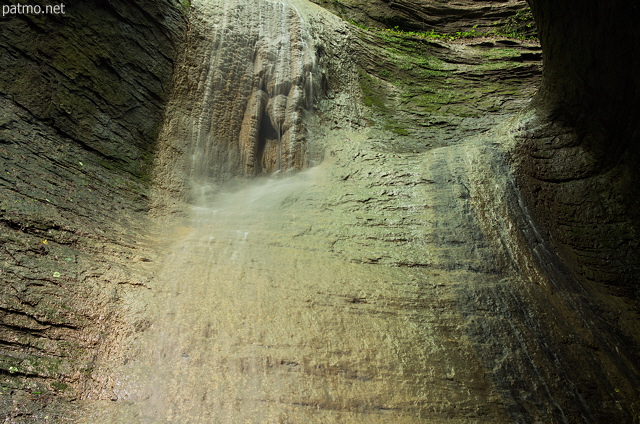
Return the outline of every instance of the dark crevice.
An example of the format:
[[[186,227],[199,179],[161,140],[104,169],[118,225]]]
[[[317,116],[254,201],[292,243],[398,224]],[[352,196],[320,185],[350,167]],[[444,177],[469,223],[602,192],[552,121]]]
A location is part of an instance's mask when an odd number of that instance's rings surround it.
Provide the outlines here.
[[[272,126],[270,117],[267,111],[265,111],[260,122],[260,127],[258,133],[254,161],[255,161],[254,166],[257,174],[262,173],[263,172],[264,158],[265,153],[268,146],[278,139],[278,131]]]
[[[63,329],[77,330],[81,328],[76,325],[65,323],[59,322],[55,322],[41,318],[36,317],[35,314],[32,314],[3,307],[0,307],[0,313],[12,314],[20,316],[25,317],[34,321],[38,324],[46,327],[65,328]],[[47,330],[44,329],[40,331]]]

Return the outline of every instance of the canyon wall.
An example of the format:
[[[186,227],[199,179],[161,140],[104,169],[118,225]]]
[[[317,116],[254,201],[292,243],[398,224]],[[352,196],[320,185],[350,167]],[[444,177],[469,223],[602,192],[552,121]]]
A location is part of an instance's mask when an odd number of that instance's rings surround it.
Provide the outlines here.
[[[630,49],[640,37],[633,30],[639,7],[620,0],[609,3],[531,0],[544,51],[534,42],[493,37],[458,43],[417,36],[410,31],[489,32],[520,22],[525,35],[531,32],[523,1],[314,1],[345,19],[330,29],[321,21],[307,22],[290,5],[307,2],[270,2],[248,5],[248,13],[222,5],[208,16],[189,14],[188,2],[142,0],[131,3],[119,1],[68,1],[65,15],[19,15],[2,17],[0,32],[0,279],[0,412],[8,422],[41,422],[65,415],[65,400],[86,397],[108,399],[115,383],[96,366],[118,357],[120,340],[150,327],[150,322],[127,312],[137,290],[149,291],[157,254],[145,244],[155,208],[183,199],[191,190],[189,168],[213,182],[306,167],[322,157],[322,147],[308,155],[307,115],[318,116],[317,139],[333,130],[367,131],[367,149],[344,142],[327,152],[339,165],[339,183],[353,191],[367,185],[355,209],[330,204],[336,191],[316,210],[351,218],[360,207],[364,216],[379,204],[381,212],[332,246],[333,252],[363,263],[411,269],[431,268],[433,263],[407,242],[418,227],[446,270],[468,272],[467,279],[434,277],[451,291],[445,310],[458,318],[456,332],[467,345],[450,349],[475,357],[498,394],[486,408],[501,407],[511,417],[569,422],[576,416],[594,422],[612,417],[621,422],[637,415],[636,307],[639,247],[638,131],[636,124],[640,83],[632,71],[640,59]],[[387,207],[418,186],[433,205],[433,223],[411,219],[412,209],[396,209],[398,224],[389,225]],[[282,27],[256,27],[240,38],[233,27],[248,24],[252,12],[281,19]],[[510,118],[506,133],[517,141],[505,154],[487,131]],[[480,134],[486,139],[479,147],[457,146]],[[530,104],[539,80],[540,56],[545,60],[542,85]],[[367,255],[380,237],[385,255]],[[233,55],[250,56],[257,51],[249,69]],[[193,158],[204,149],[214,151],[201,162]],[[412,235],[390,237],[393,226]],[[433,179],[417,179],[418,165]],[[352,166],[373,161],[365,173]],[[508,257],[519,247],[528,258]],[[472,222],[473,230],[465,231],[459,220]],[[517,185],[509,180],[514,163]],[[306,25],[317,26],[311,36]]]
[[[8,14],[0,19],[0,280],[0,376],[3,393],[0,399],[0,416],[9,422],[14,419],[41,421],[47,415],[54,419],[51,397],[74,393],[92,373],[94,360],[109,351],[118,323],[120,296],[123,288],[142,283],[139,276],[126,270],[127,264],[145,261],[133,235],[143,226],[149,204],[147,196],[155,145],[172,81],[173,64],[178,42],[186,26],[185,9],[174,1],[67,1],[64,14],[51,15]]]
[[[633,297],[638,295],[640,271],[640,233],[640,175],[637,170],[640,144],[637,118],[640,107],[640,80],[634,71],[640,60],[632,51],[640,39],[635,27],[640,14],[640,6],[625,1],[576,3],[571,1],[555,2],[540,0],[530,1],[540,31],[544,60],[544,75],[542,85],[526,115],[517,136],[520,140],[516,154],[521,184],[535,214],[558,253],[577,275],[585,279],[614,286],[617,291]]]
[[[632,24],[637,17],[637,8],[629,3],[594,4],[584,8],[571,2],[530,2],[541,34],[544,78],[531,103],[522,106],[522,112],[509,118],[510,103],[503,101],[496,107],[481,104],[487,99],[496,99],[513,83],[513,93],[521,93],[536,79],[534,69],[524,65],[539,53],[531,46],[513,58],[520,66],[504,69],[488,54],[473,58],[457,56],[482,46],[497,54],[503,41],[519,44],[513,40],[490,39],[461,42],[454,48],[433,38],[426,41],[407,31],[376,31],[370,27],[394,27],[366,12],[374,3],[356,6],[354,2],[334,2],[327,6],[345,19],[359,24],[363,47],[357,49],[363,72],[363,102],[375,112],[374,123],[396,133],[396,140],[385,139],[387,149],[400,143],[402,133],[411,135],[411,150],[463,143],[474,135],[505,147],[506,160],[498,159],[494,177],[506,178],[507,186],[485,182],[470,189],[476,211],[494,241],[501,240],[508,253],[506,262],[518,267],[518,277],[489,284],[489,278],[461,289],[462,303],[478,313],[467,325],[475,348],[510,404],[512,422],[586,422],[631,421],[637,414],[637,347],[638,215],[637,130],[634,123],[637,115],[637,77],[632,73],[638,57],[627,52],[636,41]],[[445,75],[446,86],[438,90],[439,76],[427,59],[417,67],[410,58],[415,44],[424,43],[419,57],[458,63],[466,69],[455,73],[464,83]],[[409,29],[420,28],[420,11],[414,6],[409,19],[400,26]],[[417,2],[379,2],[376,7],[386,11]],[[467,67],[475,62],[495,65],[476,74]],[[422,89],[429,93],[427,107],[418,103]],[[456,101],[468,87],[473,94],[467,101]],[[481,23],[470,18],[461,29],[466,30]],[[502,114],[500,122],[488,122],[494,113]],[[427,128],[424,133],[415,130],[421,121]],[[385,52],[377,57],[375,46]],[[434,131],[441,124],[447,131]],[[496,8],[508,3],[494,2]],[[480,112],[467,110],[475,105]],[[500,127],[497,133],[485,130]]]
[[[525,2],[518,0],[487,0],[479,1],[465,0],[453,2],[441,0],[403,0],[399,1],[379,0],[352,0],[348,1],[324,0],[312,0],[342,17],[361,26],[380,28],[392,28],[396,27],[408,31],[435,31],[443,33],[452,33],[476,30],[480,32],[488,32],[508,26],[510,31],[517,29],[530,32],[533,36],[532,28],[527,26],[529,20]],[[519,27],[518,22],[524,24]]]

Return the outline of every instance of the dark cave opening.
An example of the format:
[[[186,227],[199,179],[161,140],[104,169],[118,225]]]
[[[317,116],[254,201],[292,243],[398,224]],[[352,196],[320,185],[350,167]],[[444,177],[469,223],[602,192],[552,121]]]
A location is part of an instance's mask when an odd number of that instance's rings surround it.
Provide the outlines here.
[[[279,131],[272,125],[268,111],[265,110],[260,120],[260,124],[256,140],[254,163],[254,169],[256,174],[260,174],[266,171],[272,170],[273,166],[278,164],[270,164],[270,158],[266,157],[274,144],[277,143],[280,137]]]

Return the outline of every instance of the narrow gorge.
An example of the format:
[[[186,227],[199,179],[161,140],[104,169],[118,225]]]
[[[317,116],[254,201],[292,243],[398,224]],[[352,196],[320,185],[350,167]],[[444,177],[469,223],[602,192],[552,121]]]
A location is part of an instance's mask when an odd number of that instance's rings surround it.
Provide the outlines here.
[[[2,17],[0,73],[0,417],[7,423],[640,423],[638,173],[638,130],[635,120],[640,92],[634,49],[639,8],[622,0],[608,3],[535,0],[435,1],[286,0],[96,1],[68,0],[64,14],[9,13]]]

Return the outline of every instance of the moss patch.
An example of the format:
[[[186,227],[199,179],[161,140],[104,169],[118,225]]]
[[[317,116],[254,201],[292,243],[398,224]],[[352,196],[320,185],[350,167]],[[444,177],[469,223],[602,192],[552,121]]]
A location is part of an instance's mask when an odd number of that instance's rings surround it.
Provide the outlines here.
[[[393,151],[404,150],[403,143],[412,151],[425,149],[454,142],[463,138],[466,131],[472,133],[479,128],[488,128],[508,114],[516,112],[533,93],[540,73],[540,63],[536,46],[494,41],[461,44],[430,40],[414,33],[396,30],[392,31],[359,31],[361,35],[371,47],[369,66],[363,66],[359,73],[363,102],[372,111],[372,122],[381,129],[390,132],[395,136]],[[402,138],[414,138],[403,142]]]

